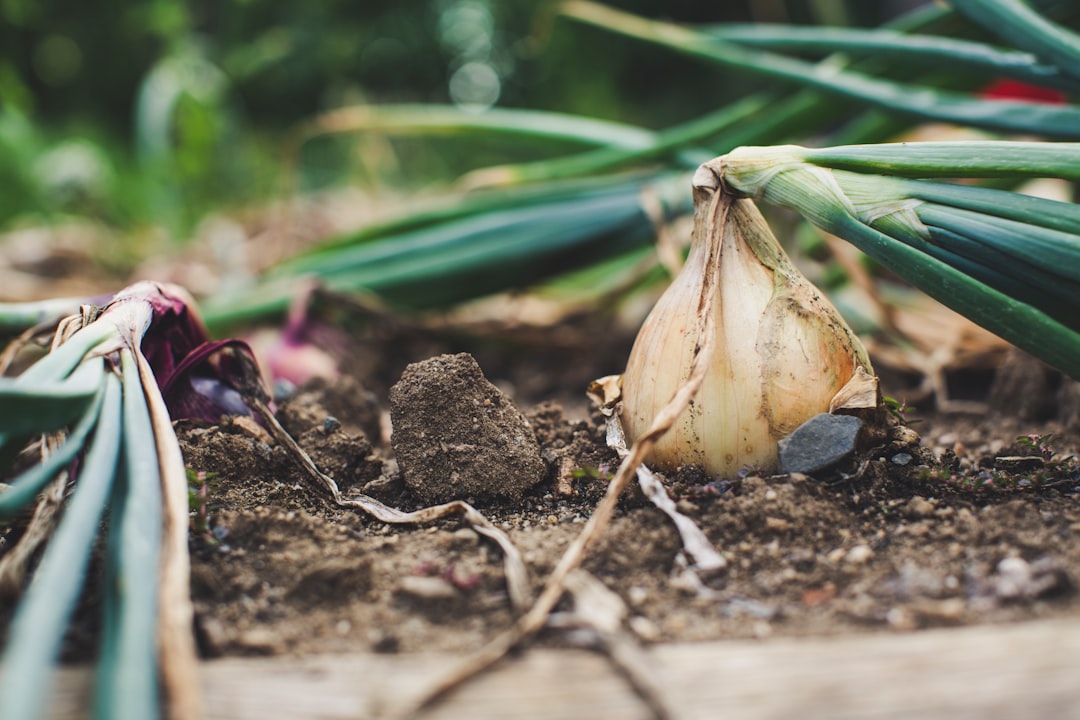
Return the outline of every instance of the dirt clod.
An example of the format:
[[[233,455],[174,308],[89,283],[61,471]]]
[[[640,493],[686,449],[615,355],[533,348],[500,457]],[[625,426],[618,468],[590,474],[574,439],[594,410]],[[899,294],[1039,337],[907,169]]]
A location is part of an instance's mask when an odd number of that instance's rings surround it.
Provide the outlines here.
[[[513,501],[520,500],[525,492],[543,479],[546,470],[530,424],[505,395],[485,378],[474,358],[468,353],[443,355],[407,366],[399,382],[390,389],[390,409],[393,428],[392,443],[407,486],[422,500],[431,504],[469,498],[497,498]]]

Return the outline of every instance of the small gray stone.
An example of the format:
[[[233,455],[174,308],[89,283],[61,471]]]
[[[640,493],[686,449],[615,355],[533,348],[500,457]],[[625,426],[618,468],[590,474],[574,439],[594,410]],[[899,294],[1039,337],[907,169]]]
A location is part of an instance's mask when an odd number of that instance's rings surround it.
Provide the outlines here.
[[[992,579],[992,589],[997,598],[1004,601],[1025,599],[1029,600],[1037,598],[1059,591],[1070,589],[1072,584],[1063,566],[1053,557],[1043,557],[1031,564],[1019,557],[1007,557],[999,562],[996,568],[996,574]]]
[[[873,550],[866,544],[860,544],[853,547],[844,555],[844,562],[854,565],[861,565],[867,563],[875,554]]]
[[[446,580],[440,577],[422,576],[406,576],[401,579],[398,590],[402,594],[421,600],[445,600],[455,598],[458,594],[457,590]]]
[[[857,436],[863,424],[862,420],[853,416],[823,413],[815,416],[804,423],[789,436],[779,441],[779,469],[785,473],[813,473],[825,470],[841,462],[854,454]]]

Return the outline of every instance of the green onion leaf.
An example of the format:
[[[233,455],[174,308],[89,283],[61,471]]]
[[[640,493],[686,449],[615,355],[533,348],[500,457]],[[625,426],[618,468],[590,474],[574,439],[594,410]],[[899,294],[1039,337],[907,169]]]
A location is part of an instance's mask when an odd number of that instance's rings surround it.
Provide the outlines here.
[[[994,188],[902,178],[880,178],[892,186],[890,193],[900,197],[907,197],[1016,221],[1024,224],[1052,229],[1080,238],[1080,206],[1073,204]],[[848,193],[861,182],[865,175],[837,171],[833,174]]]
[[[829,54],[837,52],[888,59],[892,63],[918,63],[932,67],[944,66],[976,71],[991,77],[1008,77],[1038,85],[1073,90],[1080,88],[1078,81],[1065,75],[1058,67],[1040,62],[1034,54],[1022,51],[1000,49],[982,43],[939,36],[908,34],[885,29],[865,29],[764,24],[725,24],[703,28],[709,35],[724,41],[750,47],[773,50]]]
[[[517,203],[517,191],[496,193],[496,202],[487,202],[476,212],[448,210],[430,222],[407,221],[357,232],[354,243],[344,245],[341,240],[282,265],[256,286],[234,295],[214,298],[202,307],[208,326],[284,310],[303,285],[315,277],[329,289],[340,292],[371,291],[403,308],[422,309],[458,302],[507,289],[523,287],[646,246],[652,236],[651,221],[640,194],[655,193],[664,208],[687,206],[689,200],[680,176],[637,176],[617,182],[589,183],[552,183],[539,195],[537,188],[521,188],[525,203]],[[481,204],[473,200],[470,209]]]
[[[100,362],[89,362],[80,366],[67,378],[58,382],[27,383],[22,377],[15,379],[0,377],[0,406],[4,409],[0,415],[0,432],[13,435],[52,431],[61,428],[84,414],[98,391],[102,369]]]
[[[121,437],[122,393],[120,380],[111,374],[107,374],[100,418],[80,472],[79,480],[12,622],[0,669],[0,718],[34,718],[42,716],[43,704],[48,695],[45,691],[51,666],[58,654],[64,633],[82,587],[89,558],[114,478]]]
[[[999,131],[1032,133],[1051,138],[1080,138],[1080,107],[1008,100],[991,100],[873,77],[863,73],[815,64],[764,51],[755,51],[687,27],[651,20],[581,0],[576,0],[563,6],[563,13],[570,17],[612,31],[667,47],[681,53],[748,72],[819,89],[916,118],[948,122]]]
[[[458,135],[475,132],[486,138],[496,134],[572,142],[585,145],[630,148],[644,148],[652,143],[652,132],[631,125],[562,113],[506,108],[491,108],[482,113],[471,112],[454,107],[430,104],[426,105],[370,105],[345,107],[319,116],[304,128],[308,137],[316,134],[373,131],[397,135]]]
[[[87,438],[97,422],[101,412],[106,385],[104,375],[102,375],[101,384],[93,402],[74,428],[57,449],[41,462],[28,469],[12,480],[8,488],[0,492],[0,520],[11,517],[29,504],[45,486],[50,481],[57,476],[66,465],[70,463],[84,447]]]
[[[799,159],[819,166],[856,171],[869,171],[876,174],[915,177],[1055,177],[1080,181],[1080,143],[1023,142],[1002,141],[885,143],[873,145],[851,145],[823,148],[800,149]]]
[[[107,591],[105,601],[105,636],[110,640],[103,645],[96,676],[95,715],[103,720],[151,720],[159,716],[157,663],[156,659],[159,562],[162,526],[162,501],[159,469],[153,429],[136,362],[130,350],[125,348],[121,353],[124,397],[123,422],[124,472],[114,495],[107,555]]]
[[[1015,0],[949,0],[952,6],[990,31],[1020,47],[1030,51],[1052,63],[1076,78],[1080,78],[1080,36],[1042,16],[1026,3]]]

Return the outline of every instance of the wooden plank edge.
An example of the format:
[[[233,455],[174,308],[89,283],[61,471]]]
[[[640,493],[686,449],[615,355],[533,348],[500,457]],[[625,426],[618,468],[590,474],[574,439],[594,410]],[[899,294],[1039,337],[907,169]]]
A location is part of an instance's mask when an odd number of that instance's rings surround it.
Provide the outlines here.
[[[924,720],[1080,719],[1080,620],[1050,620],[1015,624],[829,637],[726,641],[656,645],[647,651],[677,718],[740,720],[855,720],[917,717]],[[387,717],[463,657],[459,654],[384,655],[368,653],[306,657],[234,658],[203,662],[204,707],[208,720],[331,720]],[[497,718],[509,720],[547,720],[573,718],[632,720],[650,718],[646,709],[602,656],[584,650],[536,648],[508,660],[422,716],[434,720]],[[59,670],[49,720],[84,720],[90,707],[90,669],[67,668]]]

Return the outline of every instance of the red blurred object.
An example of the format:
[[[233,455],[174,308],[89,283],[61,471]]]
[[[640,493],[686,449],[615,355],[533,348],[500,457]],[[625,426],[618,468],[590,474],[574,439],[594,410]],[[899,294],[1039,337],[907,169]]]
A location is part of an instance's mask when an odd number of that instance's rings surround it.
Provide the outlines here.
[[[1011,79],[1000,79],[990,84],[979,93],[981,97],[989,99],[1016,100],[1039,102],[1049,104],[1065,104],[1065,96],[1063,92]]]
[[[339,376],[338,358],[347,354],[348,340],[342,331],[316,319],[311,311],[315,296],[321,291],[317,284],[313,284],[296,297],[290,307],[285,325],[276,340],[266,352],[264,357],[266,366],[273,380],[286,380],[295,387],[315,378],[333,379]]]

